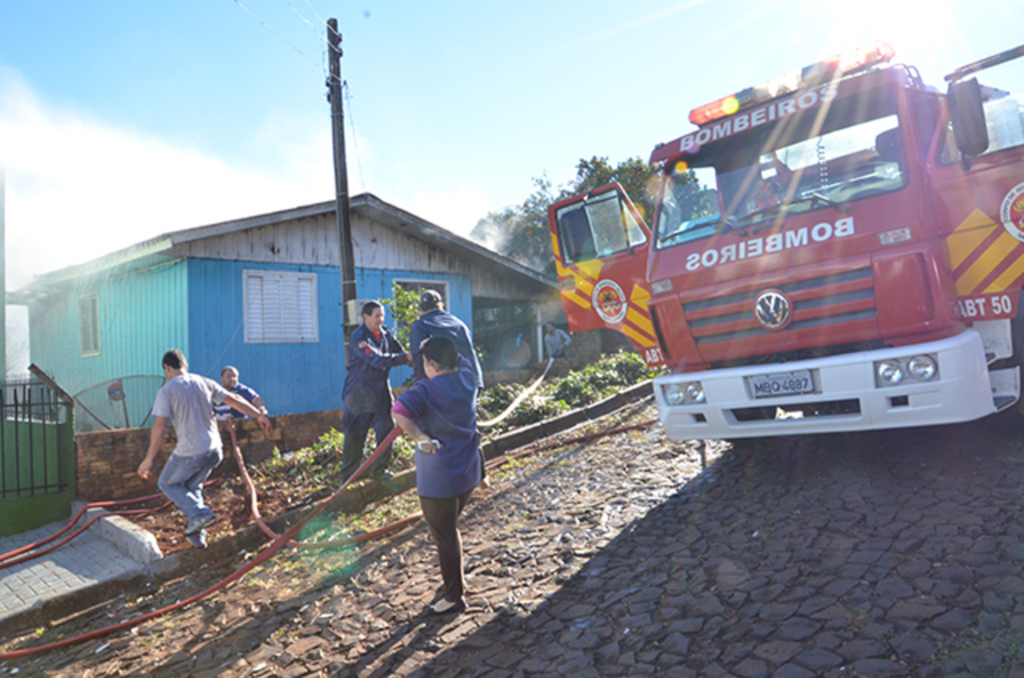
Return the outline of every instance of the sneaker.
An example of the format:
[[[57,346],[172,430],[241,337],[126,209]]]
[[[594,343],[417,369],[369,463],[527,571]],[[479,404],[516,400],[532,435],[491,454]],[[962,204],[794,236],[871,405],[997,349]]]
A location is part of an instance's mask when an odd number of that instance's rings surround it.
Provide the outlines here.
[[[207,535],[206,530],[201,530],[195,534],[187,535],[187,538],[194,548],[201,549],[205,549],[207,546]]]
[[[184,535],[188,536],[192,535],[200,531],[202,528],[216,520],[216,515],[211,511],[189,518]]]

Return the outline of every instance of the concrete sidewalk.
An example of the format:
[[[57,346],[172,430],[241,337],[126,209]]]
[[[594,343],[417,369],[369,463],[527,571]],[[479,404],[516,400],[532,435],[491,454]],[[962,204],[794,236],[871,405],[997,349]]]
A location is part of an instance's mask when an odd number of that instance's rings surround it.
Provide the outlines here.
[[[144,573],[148,565],[162,557],[154,537],[123,518],[106,515],[80,535],[51,552],[19,564],[0,569],[0,623],[57,598],[76,593],[105,582]],[[15,536],[0,538],[0,555],[45,538],[65,526],[68,521],[61,521]],[[76,524],[74,529],[78,529],[102,510],[90,509]],[[65,538],[72,530],[55,541]],[[72,515],[81,507],[75,506]]]

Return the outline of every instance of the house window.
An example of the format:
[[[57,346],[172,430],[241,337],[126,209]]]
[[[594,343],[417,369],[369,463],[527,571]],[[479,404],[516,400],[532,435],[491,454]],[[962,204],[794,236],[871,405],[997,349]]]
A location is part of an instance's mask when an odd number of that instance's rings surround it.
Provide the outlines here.
[[[405,280],[397,279],[393,281],[405,290],[414,292],[418,295],[427,290],[431,289],[436,291],[440,294],[446,310],[450,310],[449,305],[448,282],[443,280]]]
[[[316,274],[257,270],[244,270],[243,275],[244,315],[244,339],[246,343],[318,343],[317,288]]]
[[[98,314],[98,297],[96,292],[79,298],[78,305],[80,344],[82,358],[100,355],[99,319]]]

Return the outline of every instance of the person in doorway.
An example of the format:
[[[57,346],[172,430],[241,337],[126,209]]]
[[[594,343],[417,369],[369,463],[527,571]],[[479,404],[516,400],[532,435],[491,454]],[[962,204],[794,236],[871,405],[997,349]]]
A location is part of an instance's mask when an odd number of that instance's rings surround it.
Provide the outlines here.
[[[549,358],[562,358],[565,354],[565,350],[572,342],[571,337],[561,329],[556,327],[555,323],[550,321],[545,324],[544,344]]]
[[[222,443],[213,413],[213,404],[226,403],[244,413],[257,418],[262,429],[269,435],[272,427],[267,416],[242,397],[227,391],[211,379],[190,373],[184,356],[180,350],[172,349],[163,354],[162,365],[167,383],[158,391],[152,411],[156,421],[151,431],[150,442],[146,455],[136,471],[142,479],[150,479],[152,466],[163,440],[169,420],[173,421],[177,444],[158,478],[158,487],[188,518],[185,535],[196,548],[206,547],[206,526],[215,520],[216,516],[203,502],[202,484],[223,458]]]
[[[234,366],[227,366],[222,369],[220,376],[223,388],[229,392],[241,396],[259,410],[262,414],[267,414],[265,403],[261,396],[253,389],[239,382],[239,372]],[[214,410],[218,419],[226,419],[230,416],[240,418],[248,416],[234,409],[228,403],[214,404]]]
[[[385,315],[383,305],[377,301],[368,301],[362,308],[362,324],[353,332],[349,345],[343,393],[343,422],[344,438],[340,479],[343,484],[363,463],[365,443],[369,429],[373,427],[378,444],[394,429],[390,412],[393,399],[388,377],[391,368],[409,363],[411,358],[390,330],[383,325]],[[390,445],[370,469],[372,475],[384,475],[390,461],[392,450]]]
[[[444,597],[427,610],[432,614],[459,613],[465,609],[465,585],[461,540],[457,521],[473,490],[483,479],[483,470],[476,425],[477,383],[471,363],[459,353],[455,343],[447,337],[431,337],[425,341],[421,350],[426,378],[398,397],[391,411],[399,427],[416,442],[415,458],[417,489],[424,518],[437,547],[444,587]]]
[[[426,378],[424,371],[421,350],[421,344],[429,337],[446,337],[454,342],[459,353],[468,360],[474,371],[474,378],[478,388],[484,388],[482,370],[472,343],[472,335],[467,326],[458,318],[445,310],[441,296],[436,290],[427,290],[421,294],[419,305],[421,317],[415,321],[410,329],[410,348],[412,355],[414,374],[417,381]]]

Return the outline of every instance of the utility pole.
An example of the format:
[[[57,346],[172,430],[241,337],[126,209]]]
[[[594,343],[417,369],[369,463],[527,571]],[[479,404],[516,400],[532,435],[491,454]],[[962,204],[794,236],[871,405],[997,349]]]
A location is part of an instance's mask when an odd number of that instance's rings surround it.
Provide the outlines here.
[[[341,59],[343,52],[340,46],[342,37],[337,28],[337,19],[332,18],[327,21],[328,42],[330,46],[328,96],[331,107],[336,193],[336,212],[339,237],[339,271],[341,287],[342,320],[345,345],[346,361],[349,341],[356,323],[354,304],[357,298],[354,259],[352,247],[350,212],[344,132],[344,116],[342,102]],[[349,318],[349,312],[354,316]]]

